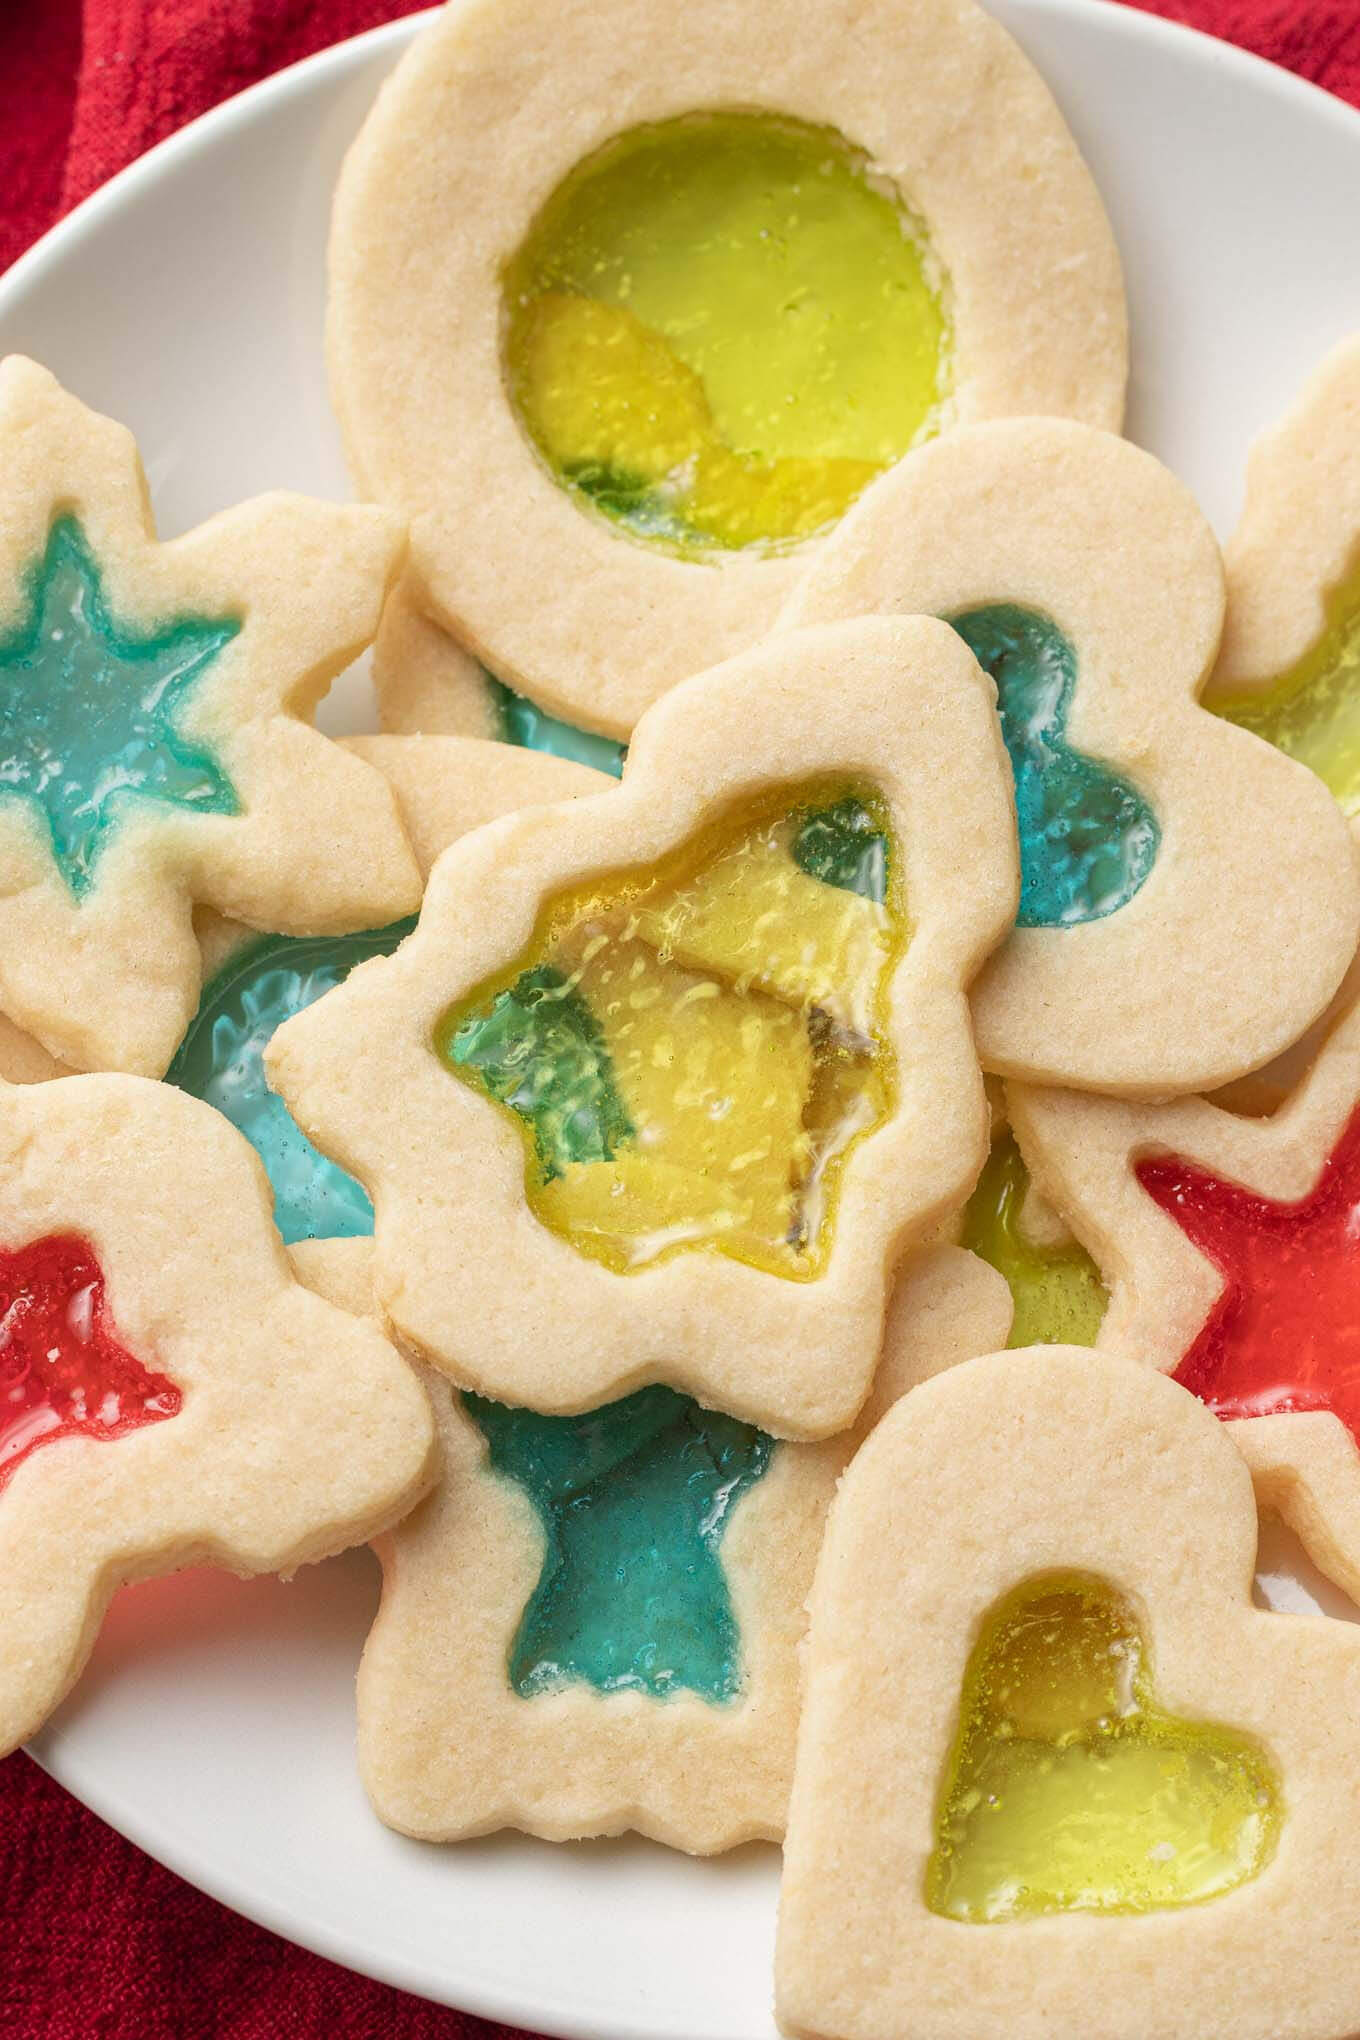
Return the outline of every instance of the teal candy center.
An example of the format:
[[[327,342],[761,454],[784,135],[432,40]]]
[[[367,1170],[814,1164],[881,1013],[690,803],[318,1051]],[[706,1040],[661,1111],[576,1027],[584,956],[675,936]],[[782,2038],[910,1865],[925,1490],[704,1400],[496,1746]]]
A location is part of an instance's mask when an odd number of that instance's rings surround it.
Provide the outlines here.
[[[583,730],[555,718],[487,672],[486,679],[500,741],[572,760],[616,777],[621,775],[626,747],[609,738]]]
[[[462,1402],[487,1439],[491,1467],[526,1491],[540,1518],[547,1544],[542,1570],[513,1638],[508,1669],[514,1691],[526,1698],[581,1682],[603,1692],[637,1690],[661,1699],[686,1689],[715,1704],[735,1697],[742,1678],[740,1637],[720,1556],[721,1541],[738,1497],[766,1472],[775,1442],[750,1425],[709,1410],[666,1386],[653,1386],[578,1417],[551,1417],[504,1406],[467,1393]]]
[[[29,612],[14,634],[0,642],[0,795],[24,800],[38,811],[64,883],[79,900],[95,883],[97,862],[116,824],[137,802],[161,801],[199,813],[236,814],[241,810],[235,790],[211,752],[183,736],[175,719],[204,673],[240,629],[238,621],[179,618],[143,635],[118,626],[106,603],[100,570],[78,523],[68,515],[53,524],[43,556],[28,577]]]
[[[996,684],[1002,731],[1014,774],[1021,866],[1020,926],[1067,926],[1101,918],[1127,905],[1145,881],[1158,853],[1160,830],[1149,804],[1132,785],[1107,767],[1069,747],[1065,731],[1078,671],[1073,646],[1049,618],[1014,605],[994,605],[951,619],[952,625]]]
[[[373,956],[390,954],[416,923],[405,920],[381,929],[347,936],[307,938],[265,937],[237,954],[204,990],[198,1010],[166,1075],[168,1081],[215,1106],[246,1136],[261,1158],[275,1194],[274,1218],[285,1243],[316,1238],[367,1236],[373,1231],[373,1208],[361,1185],[314,1147],[267,1084],[262,1055],[278,1026],[343,981],[355,964]]]

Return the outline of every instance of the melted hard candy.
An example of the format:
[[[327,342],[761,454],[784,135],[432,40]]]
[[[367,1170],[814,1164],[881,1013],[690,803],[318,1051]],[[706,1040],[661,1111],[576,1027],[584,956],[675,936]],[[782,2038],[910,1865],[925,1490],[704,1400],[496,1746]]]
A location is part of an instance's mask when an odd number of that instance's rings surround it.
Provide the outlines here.
[[[617,777],[621,775],[627,748],[618,742],[557,719],[488,673],[486,679],[499,740],[571,760]]]
[[[1347,1126],[1310,1192],[1294,1204],[1271,1201],[1173,1156],[1145,1158],[1135,1170],[1143,1188],[1222,1274],[1225,1285],[1216,1306],[1176,1371],[1176,1378],[1225,1419],[1304,1410],[1330,1410],[1360,1441],[1360,1134],[1360,1111]]]
[[[1143,1913],[1212,1900],[1256,1876],[1274,1850],[1282,1818],[1279,1785],[1266,1756],[1250,1739],[1229,1729],[1168,1716],[1153,1701],[1144,1644],[1131,1609],[1101,1581],[1074,1576],[1030,1580],[994,1609],[971,1656],[961,1695],[959,1732],[946,1774],[927,1879],[927,1901],[934,1911],[965,1922],[988,1923],[1059,1912]]]
[[[69,1436],[111,1440],[179,1413],[182,1393],[168,1377],[145,1366],[117,1337],[106,1298],[103,1274],[91,1244],[75,1235],[49,1235],[18,1249],[0,1251],[0,1488],[31,1452]]]
[[[546,1546],[542,1572],[515,1633],[507,1672],[515,1691],[525,1697],[584,1682],[602,1692],[639,1691],[660,1699],[687,1690],[714,1704],[734,1699],[742,1683],[740,1639],[719,1549],[738,1499],[765,1473],[775,1446],[763,1433],[662,1386],[653,1386],[579,1417],[548,1417],[465,1394],[463,1404],[487,1440],[491,1467],[530,1496],[542,1524]]]
[[[1095,1343],[1108,1298],[1093,1260],[1077,1242],[1041,1246],[1025,1236],[1023,1212],[1030,1177],[1013,1135],[1005,1130],[993,1142],[989,1157],[965,1213],[960,1243],[991,1264],[1004,1276],[1013,1297],[1014,1313],[1009,1345],[1015,1348],[1044,1343],[1089,1345]]]
[[[1217,713],[1266,740],[1313,770],[1326,783],[1348,816],[1360,812],[1360,583],[1352,578],[1330,599],[1324,634],[1293,668],[1262,688],[1233,699],[1213,703]]]
[[[252,1144],[264,1164],[274,1195],[274,1219],[286,1244],[308,1239],[370,1235],[374,1210],[360,1184],[314,1148],[266,1080],[262,1056],[278,1026],[344,980],[353,966],[373,956],[390,954],[415,924],[408,919],[381,929],[339,937],[264,937],[239,952],[205,988],[197,1011],[165,1079],[218,1108]]]
[[[147,632],[120,624],[111,612],[100,569],[77,522],[65,516],[53,525],[43,557],[28,578],[28,612],[13,635],[0,641],[0,798],[22,800],[36,817],[66,888],[79,900],[95,885],[99,860],[118,827],[147,802],[166,804],[194,814],[236,815],[241,806],[224,770],[208,748],[185,735],[182,724],[196,688],[240,627],[236,620],[173,619]]]
[[[447,1011],[436,1030],[436,1047],[454,1073],[511,1111],[526,1140],[526,1190],[536,1215],[583,1252],[621,1273],[686,1247],[709,1247],[775,1272],[806,1280],[824,1264],[839,1173],[853,1144],[891,1109],[893,1071],[885,1040],[887,983],[908,935],[891,876],[891,842],[876,795],[840,786],[768,803],[710,829],[662,864],[568,892],[549,904],[530,950],[511,970]]]
[[[1002,732],[1014,775],[1021,867],[1019,926],[1059,927],[1100,919],[1127,905],[1145,881],[1157,856],[1161,832],[1147,802],[1128,781],[1072,748],[1065,733],[1078,673],[1073,647],[1050,619],[1012,604],[981,608],[952,619],[953,626],[996,685]]]
[[[685,548],[767,546],[804,538],[833,524],[871,479],[933,428],[947,385],[948,330],[938,285],[917,224],[836,133],[759,113],[703,113],[627,132],[578,165],[548,201],[506,274],[507,368],[512,399],[532,439],[557,480],[638,538]]]

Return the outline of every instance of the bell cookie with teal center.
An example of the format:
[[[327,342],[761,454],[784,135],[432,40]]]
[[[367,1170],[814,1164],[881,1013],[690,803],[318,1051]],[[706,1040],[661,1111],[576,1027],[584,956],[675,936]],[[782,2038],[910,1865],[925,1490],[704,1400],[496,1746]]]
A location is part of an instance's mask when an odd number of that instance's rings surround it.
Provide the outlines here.
[[[224,513],[178,540],[157,542],[137,452],[127,431],[81,406],[36,365],[14,356],[0,366],[0,1012],[63,1064],[161,1074],[193,1010],[203,969],[191,917],[196,904],[278,933],[337,933],[391,920],[419,903],[419,875],[386,782],[314,729],[311,718],[330,681],[369,641],[402,552],[401,528],[387,513],[274,494]]]
[[[1101,1349],[1135,1356],[1173,1375],[1224,1419],[1253,1473],[1262,1502],[1285,1517],[1331,1576],[1353,1596],[1360,1595],[1360,1292],[1355,1242],[1360,1220],[1360,1006],[1352,989],[1349,1005],[1308,1067],[1266,1117],[1250,1116],[1204,1098],[1141,1106],[1030,1086],[1009,1086],[1011,1114],[1042,1190],[1108,1273],[1109,1302],[1095,1339]]]
[[[93,1074],[25,1086],[0,1083],[0,1620],[0,1754],[35,1734],[78,1677],[114,1592],[125,1583],[208,1562],[243,1576],[292,1570],[369,1538],[394,1522],[422,1495],[436,1471],[430,1408],[415,1373],[375,1327],[322,1300],[293,1278],[271,1222],[265,1181],[249,1146],[218,1113],[167,1085],[120,1074]]]
[[[1306,384],[1289,412],[1250,449],[1244,510],[1226,549],[1228,608],[1223,644],[1205,699],[1215,711],[1270,742],[1318,774],[1352,822],[1360,812],[1360,580],[1356,576],[1360,531],[1360,339],[1353,338],[1336,347]]]
[[[782,629],[871,613],[930,614],[948,620],[991,678],[1009,761],[1019,836],[1021,895],[1015,931],[980,976],[972,1000],[982,1065],[997,1074],[1135,1097],[1174,1094],[1225,1084],[1266,1062],[1310,1027],[1335,992],[1360,930],[1360,878],[1342,817],[1319,781],[1277,749],[1209,712],[1198,700],[1217,651],[1224,610],[1223,566],[1214,537],[1183,485],[1148,455],[1107,433],[1055,418],[999,422],[947,435],[873,485],[826,543],[785,612]]]
[[[347,156],[333,211],[327,324],[330,373],[351,465],[364,493],[412,520],[411,624],[420,669],[384,658],[378,678],[389,728],[446,729],[469,709],[467,653],[549,714],[621,740],[665,688],[749,647],[771,626],[802,565],[875,476],[953,424],[1040,412],[1119,428],[1128,352],[1120,261],[1099,196],[1045,84],[1004,30],[970,0],[836,1],[795,23],[699,0],[679,14],[660,0],[567,0],[546,51],[531,0],[479,0],[444,10],[411,44]]]
[[[390,1826],[428,1841],[449,1841],[510,1826],[558,1841],[636,1829],[678,1848],[703,1854],[782,1834],[793,1759],[805,1610],[827,1510],[840,1474],[868,1424],[928,1365],[954,1365],[1002,1337],[1009,1308],[1001,1279],[953,1247],[927,1252],[899,1282],[873,1396],[857,1430],[819,1445],[788,1445],[659,1383],[577,1416],[546,1416],[458,1393],[428,1377],[444,1446],[439,1488],[381,1545],[384,1596],[359,1671],[359,1760],[373,1807]],[[346,1240],[299,1250],[299,1273],[336,1301],[363,1309],[370,1272],[364,1243]]]
[[[619,785],[582,800],[510,816],[455,843],[434,866],[416,933],[279,1029],[264,1056],[268,1078],[315,1146],[362,1182],[376,1209],[375,1297],[405,1340],[460,1387],[547,1415],[570,1415],[659,1382],[781,1437],[827,1437],[853,1420],[869,1389],[895,1264],[965,1200],[983,1160],[987,1114],[969,1026],[966,986],[1016,910],[1017,876],[1005,756],[985,680],[954,633],[932,620],[869,619],[780,639],[672,692],[637,727]]]
[[[1360,1634],[1346,1621],[1283,1617],[1252,1600],[1259,1520],[1250,1475],[1229,1432],[1192,1394],[1138,1360],[1047,1346],[970,1359],[900,1399],[854,1459],[837,1494],[812,1596],[803,1711],[783,1861],[776,1960],[776,2012],[783,2032],[825,2040],[1269,2040],[1287,2032],[1324,2039],[1360,2030],[1360,1953],[1348,1931],[1360,1894],[1353,1816],[1360,1766],[1352,1735]]]

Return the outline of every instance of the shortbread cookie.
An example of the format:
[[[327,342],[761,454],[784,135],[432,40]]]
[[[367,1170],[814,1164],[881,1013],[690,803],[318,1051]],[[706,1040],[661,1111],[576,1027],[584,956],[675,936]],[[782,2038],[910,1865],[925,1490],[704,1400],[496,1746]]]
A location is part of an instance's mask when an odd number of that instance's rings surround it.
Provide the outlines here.
[[[1234,1438],[1251,1466],[1263,1499],[1286,1515],[1321,1566],[1353,1595],[1360,1595],[1360,1261],[1354,1244],[1360,1219],[1360,1008],[1353,1008],[1286,1103],[1265,1121],[1240,1117],[1201,1099],[1143,1108],[1054,1091],[1011,1086],[1011,1110],[1037,1178],[1110,1277],[1110,1304],[1098,1337],[1101,1347],[1151,1360],[1233,1422]]]
[[[1318,772],[1350,817],[1360,813],[1360,583],[1355,566],[1360,538],[1360,337],[1335,348],[1282,422],[1251,449],[1244,511],[1227,550],[1229,602],[1221,655],[1205,702]]]
[[[556,1840],[637,1829],[678,1848],[703,1853],[782,1833],[792,1764],[805,1610],[826,1511],[857,1434],[814,1445],[787,1444],[657,1385],[581,1417],[546,1417],[457,1394],[440,1376],[427,1377],[443,1436],[445,1477],[437,1491],[383,1544],[384,1601],[365,1651],[359,1679],[359,1756],[374,1809],[392,1826],[427,1840],[450,1840],[509,1826]],[[899,1385],[992,1348],[1004,1336],[1010,1305],[999,1276],[955,1247],[924,1254],[899,1284],[865,1426],[895,1398]],[[298,1271],[341,1304],[361,1299],[369,1246],[344,1240],[301,1250]]]
[[[266,1081],[262,1057],[276,1027],[344,980],[352,968],[371,957],[390,954],[416,924],[410,919],[350,935],[307,937],[256,936],[234,924],[222,924],[204,940],[217,951],[217,967],[206,984],[196,1013],[167,1072],[167,1080],[215,1105],[251,1142],[263,1162],[274,1192],[274,1219],[285,1242],[366,1235],[372,1230],[372,1207],[360,1184],[315,1150]],[[407,738],[380,736],[349,739],[346,746],[383,774],[393,789],[402,820],[423,874],[455,838],[501,815],[540,801],[566,800],[608,784],[603,776],[570,762],[497,742],[468,738]]]
[[[1019,420],[949,435],[873,486],[824,547],[785,615],[800,626],[868,612],[916,612],[949,618],[995,680],[1014,775],[1021,836],[1022,893],[1018,929],[974,989],[975,1027],[984,1066],[1000,1073],[1135,1096],[1165,1095],[1219,1085],[1262,1063],[1302,1033],[1333,995],[1360,928],[1360,886],[1340,816],[1314,779],[1270,747],[1203,711],[1196,698],[1216,651],[1223,614],[1223,570],[1214,537],[1184,487],[1147,454],[1107,434],[1059,420]]]
[[[787,22],[716,0],[566,0],[545,24],[532,0],[470,0],[445,10],[411,45],[349,153],[337,193],[330,252],[329,355],[334,400],[359,488],[413,518],[413,560],[425,614],[547,710],[621,737],[666,687],[753,644],[771,624],[799,569],[798,547],[817,542],[874,474],[942,427],[1003,415],[1060,413],[1118,429],[1126,375],[1126,320],[1117,249],[1097,193],[1047,89],[1008,35],[969,0],[837,0]]]
[[[1360,1902],[1355,1706],[1360,1684],[1360,1633],[1348,1623],[1279,1616],[1251,1605],[1257,1521],[1250,1479],[1230,1437],[1189,1394],[1143,1365],[1058,1346],[976,1359],[909,1395],[890,1412],[849,1469],[833,1506],[813,1596],[807,1685],[786,1843],[777,1957],[778,2012],[785,2031],[822,2040],[1343,2040],[1360,2030],[1360,1945],[1350,1928]]]
[[[968,1023],[966,985],[1015,912],[1016,861],[1004,756],[985,680],[952,633],[928,619],[870,619],[772,642],[672,692],[638,726],[621,786],[596,797],[507,819],[455,845],[434,868],[416,935],[274,1036],[268,1074],[311,1139],[364,1183],[378,1208],[376,1297],[401,1334],[460,1386],[551,1414],[571,1414],[660,1380],[784,1436],[825,1437],[849,1424],[868,1392],[893,1265],[966,1197],[983,1158],[987,1116]]]
[[[126,1582],[196,1564],[220,1564],[240,1574],[289,1570],[366,1539],[398,1518],[426,1488],[435,1468],[433,1422],[420,1382],[377,1329],[324,1302],[294,1280],[269,1220],[266,1179],[244,1141],[215,1113],[164,1084],[107,1074],[0,1091],[0,1503],[0,1752],[32,1735],[79,1675],[113,1591]]]
[[[370,639],[402,550],[401,526],[385,513],[274,494],[242,506],[167,544],[156,542],[137,450],[126,430],[86,409],[32,363],[14,356],[0,366],[0,1011],[64,1063],[160,1075],[193,1011],[202,970],[190,910],[199,901],[248,924],[296,933],[332,933],[390,919],[419,904],[419,875],[382,776],[316,732],[309,720],[332,678]]]

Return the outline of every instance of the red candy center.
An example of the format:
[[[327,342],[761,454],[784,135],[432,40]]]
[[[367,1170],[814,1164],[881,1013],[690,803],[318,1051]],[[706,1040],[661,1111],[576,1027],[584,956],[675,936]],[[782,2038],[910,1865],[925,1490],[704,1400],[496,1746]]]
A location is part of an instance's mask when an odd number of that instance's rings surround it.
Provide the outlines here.
[[[1360,1115],[1353,1115],[1312,1190],[1296,1204],[1275,1203],[1172,1157],[1146,1160],[1135,1170],[1140,1184],[1226,1278],[1222,1295],[1174,1376],[1225,1419],[1301,1410],[1331,1410],[1360,1442]]]
[[[119,1342],[110,1319],[101,1268],[89,1243],[75,1235],[52,1235],[13,1251],[0,1250],[0,1488],[30,1451],[66,1436],[78,1435],[109,1439],[178,1413],[182,1393],[168,1378],[147,1368]]]

